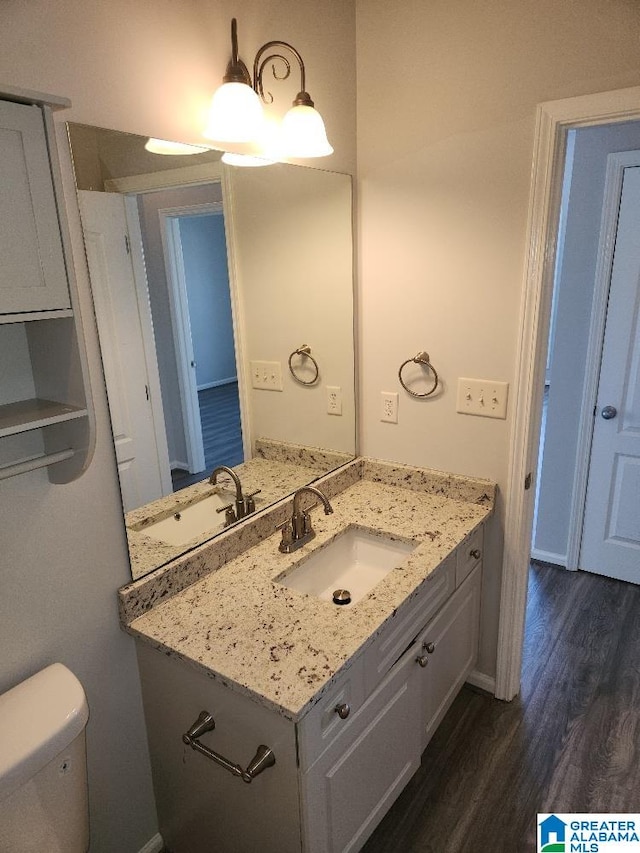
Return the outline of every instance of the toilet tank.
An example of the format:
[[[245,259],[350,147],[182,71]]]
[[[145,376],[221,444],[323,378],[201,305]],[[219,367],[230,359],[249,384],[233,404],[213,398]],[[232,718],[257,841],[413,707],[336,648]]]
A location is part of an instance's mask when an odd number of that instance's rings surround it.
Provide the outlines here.
[[[88,718],[88,708],[83,688],[77,678],[63,664],[55,663],[0,696],[0,853],[86,853],[89,843],[88,800],[86,765],[85,729]]]

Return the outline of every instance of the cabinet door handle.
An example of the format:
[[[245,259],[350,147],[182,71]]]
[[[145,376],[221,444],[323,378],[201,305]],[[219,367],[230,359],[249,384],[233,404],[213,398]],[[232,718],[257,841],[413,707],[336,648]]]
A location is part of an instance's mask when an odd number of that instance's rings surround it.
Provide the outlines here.
[[[434,642],[427,642],[423,643],[423,649],[429,654],[433,654],[435,650],[436,646]]]
[[[481,553],[480,549],[476,548],[475,548],[470,551],[470,555],[473,559],[477,560],[481,558]]]
[[[416,658],[416,662],[423,668],[427,667],[428,663],[429,662],[427,657],[423,655]]]
[[[338,704],[334,709],[340,718],[344,720],[349,716],[350,712],[350,705],[346,703]]]

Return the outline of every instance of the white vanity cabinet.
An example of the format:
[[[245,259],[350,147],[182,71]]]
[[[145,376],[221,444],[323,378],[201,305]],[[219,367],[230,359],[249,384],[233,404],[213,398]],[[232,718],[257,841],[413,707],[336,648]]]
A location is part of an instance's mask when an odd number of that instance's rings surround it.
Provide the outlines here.
[[[359,850],[419,767],[423,749],[476,662],[480,600],[482,531],[481,527],[445,560],[351,662],[297,724],[140,641],[137,646],[161,833],[171,853],[197,853],[246,851],[324,853]],[[202,736],[201,742],[244,766],[259,743],[270,746],[277,762],[247,785],[217,765],[181,744],[181,736],[204,709],[216,718],[216,729]]]
[[[70,105],[65,99],[14,89],[0,88],[0,246],[2,261],[0,272],[0,361],[3,379],[0,385],[0,480],[46,466],[52,482],[64,483],[76,478],[85,468],[92,444],[92,426],[87,363],[79,320],[69,236],[63,212],[61,175],[56,149],[52,110]]]
[[[359,850],[419,767],[421,753],[474,665],[477,652],[481,570],[479,565],[394,664],[379,686],[360,708],[354,708],[345,721],[339,735],[304,775],[301,789],[305,850],[321,853]]]

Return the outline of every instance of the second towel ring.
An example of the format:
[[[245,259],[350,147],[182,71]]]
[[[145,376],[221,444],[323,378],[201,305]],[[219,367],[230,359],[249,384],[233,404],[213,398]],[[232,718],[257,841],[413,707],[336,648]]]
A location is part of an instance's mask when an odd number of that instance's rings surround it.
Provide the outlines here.
[[[437,390],[439,383],[439,379],[438,374],[433,366],[430,362],[429,355],[424,351],[419,351],[414,358],[408,359],[401,364],[398,373],[398,377],[401,385],[410,395],[419,398],[423,398],[431,396]],[[409,389],[402,378],[402,372],[404,367],[411,363],[415,363],[426,367],[432,372],[434,383],[431,389],[424,393],[418,393]]]
[[[311,354],[311,348],[304,343],[290,354],[288,361],[289,370],[296,381],[301,384],[309,386],[315,384],[319,376],[319,368],[317,362]],[[311,361],[315,370],[315,375],[309,380],[301,379],[296,373],[291,361],[296,355],[298,356],[305,357]]]

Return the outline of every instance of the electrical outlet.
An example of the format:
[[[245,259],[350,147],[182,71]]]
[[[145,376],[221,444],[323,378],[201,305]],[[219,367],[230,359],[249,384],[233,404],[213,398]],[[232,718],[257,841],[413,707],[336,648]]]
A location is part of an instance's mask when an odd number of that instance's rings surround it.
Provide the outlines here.
[[[456,410],[460,413],[500,419],[505,419],[507,412],[507,404],[509,384],[501,381],[472,379],[468,378],[459,378],[458,386]]]
[[[253,388],[262,390],[283,391],[281,364],[280,362],[262,361],[251,361],[250,364],[252,383]]]
[[[341,387],[337,386],[326,386],[327,404],[327,414],[341,416],[342,414],[342,394]]]
[[[384,422],[394,423],[398,422],[398,392],[381,392],[381,415],[380,420]]]

